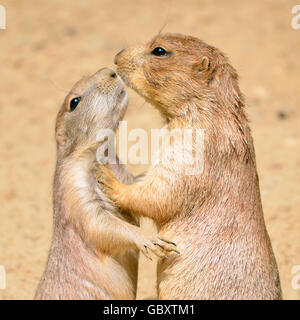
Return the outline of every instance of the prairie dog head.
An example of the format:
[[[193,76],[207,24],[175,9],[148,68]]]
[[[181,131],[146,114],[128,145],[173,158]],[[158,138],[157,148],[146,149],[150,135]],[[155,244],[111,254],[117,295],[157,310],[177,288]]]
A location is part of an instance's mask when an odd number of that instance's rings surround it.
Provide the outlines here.
[[[103,68],[91,76],[82,79],[76,83],[70,92],[66,97],[57,117],[56,124],[56,138],[58,149],[62,155],[66,156],[77,150],[83,149],[99,142],[99,131],[105,129],[116,130],[119,122],[123,117],[125,113],[128,101],[128,96],[124,88],[124,84],[120,77],[112,70],[107,68]]]
[[[128,86],[129,86],[160,110],[167,118],[171,118],[182,115],[185,110],[181,109],[185,106],[193,99],[198,99],[207,98],[211,100],[215,100],[217,94],[222,95],[222,99],[229,95],[228,91],[237,90],[237,86],[233,83],[238,79],[235,71],[230,65],[225,55],[219,50],[194,37],[177,34],[166,33],[168,34],[159,34],[150,41],[146,43],[133,46],[123,50],[115,56],[115,62],[117,66],[117,71]]]

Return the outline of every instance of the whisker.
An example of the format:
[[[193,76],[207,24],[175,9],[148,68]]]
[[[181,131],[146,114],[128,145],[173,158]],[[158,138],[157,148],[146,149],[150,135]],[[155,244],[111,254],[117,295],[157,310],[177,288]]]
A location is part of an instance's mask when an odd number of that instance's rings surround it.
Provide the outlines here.
[[[165,21],[157,34],[157,36],[160,35],[165,28],[168,24],[169,23],[170,9],[171,5],[169,4],[173,1],[171,0],[170,0],[168,4],[167,11],[167,13]],[[151,46],[155,43],[155,39],[151,44]]]
[[[47,81],[49,81],[50,84],[56,89],[62,92],[67,93],[69,92],[69,90],[59,87],[52,79],[48,78]]]

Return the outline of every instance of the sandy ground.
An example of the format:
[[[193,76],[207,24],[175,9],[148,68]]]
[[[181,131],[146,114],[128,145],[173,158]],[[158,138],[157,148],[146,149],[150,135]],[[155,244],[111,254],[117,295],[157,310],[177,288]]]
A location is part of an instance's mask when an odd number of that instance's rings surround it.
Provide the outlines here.
[[[300,93],[299,89],[300,61],[300,32],[291,28],[291,8],[297,2],[285,0],[222,1],[202,0],[193,1],[123,0],[83,1],[65,0],[10,0],[0,2],[7,8],[7,30],[0,30],[0,63],[1,67],[0,90],[1,179],[0,184],[0,266],[5,266],[7,281],[6,290],[0,290],[0,299],[31,299],[43,270],[50,242],[52,225],[51,186],[55,162],[54,124],[56,113],[67,91],[82,76],[93,72],[103,66],[112,66],[113,55],[129,44],[151,39],[167,22],[165,30],[197,36],[218,47],[228,54],[241,77],[241,87],[247,98],[256,151],[266,223],[278,262],[285,299],[300,299],[300,291],[292,288],[292,267],[300,264],[300,190],[299,186],[300,172]],[[129,91],[131,98],[130,106],[126,118],[130,128],[160,128],[162,124],[159,114],[133,92]],[[138,291],[138,298],[155,297],[155,263],[141,258]],[[147,166],[129,165],[134,174],[144,171]],[[148,221],[144,226],[150,228]]]

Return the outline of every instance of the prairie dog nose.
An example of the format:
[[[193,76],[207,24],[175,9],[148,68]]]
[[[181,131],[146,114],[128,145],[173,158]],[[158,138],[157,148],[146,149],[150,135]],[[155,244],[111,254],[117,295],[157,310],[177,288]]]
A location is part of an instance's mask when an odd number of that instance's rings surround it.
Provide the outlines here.
[[[117,76],[116,72],[106,67],[101,69],[96,73],[96,74],[102,78],[116,78]]]
[[[114,59],[114,63],[117,65],[118,64],[118,60],[119,56],[123,53],[125,49],[122,50],[118,53],[116,55]]]
[[[112,71],[111,71],[109,75],[110,77],[114,78],[118,77],[117,76],[116,72]]]

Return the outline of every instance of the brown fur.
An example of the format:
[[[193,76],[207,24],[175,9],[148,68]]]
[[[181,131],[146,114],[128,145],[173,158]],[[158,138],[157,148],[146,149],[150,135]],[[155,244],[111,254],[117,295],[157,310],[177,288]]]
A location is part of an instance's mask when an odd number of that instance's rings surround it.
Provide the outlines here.
[[[130,211],[133,215],[149,217],[155,220],[159,227],[160,234],[176,241],[181,254],[160,262],[158,268],[158,294],[160,299],[281,299],[281,291],[278,270],[264,221],[260,195],[253,142],[244,109],[245,103],[238,84],[238,75],[222,52],[193,37],[176,34],[163,34],[157,36],[150,42],[125,49],[115,57],[115,61],[118,67],[118,72],[127,84],[157,108],[165,119],[169,130],[189,128],[204,129],[204,172],[199,175],[183,175],[184,166],[175,160],[167,165],[159,164],[152,166],[144,177],[136,183],[126,186],[118,181],[108,168],[101,166],[97,177],[106,187],[105,191],[120,208]],[[157,47],[163,47],[169,54],[161,58],[150,53]]]
[[[138,225],[137,220],[125,211],[120,212],[98,187],[95,175],[96,161],[96,152],[98,147],[106,149],[108,144],[99,133],[101,129],[108,129],[115,130],[127,107],[127,93],[123,90],[124,85],[121,79],[111,70],[104,68],[92,76],[81,80],[73,88],[66,98],[58,114],[56,126],[57,154],[57,161],[53,192],[54,198],[54,230],[52,243],[46,268],[36,293],[35,299],[134,299],[136,295],[138,249],[148,255],[147,248],[160,256],[164,256],[166,250],[170,250],[175,246],[155,237],[151,238],[142,232]],[[123,166],[117,164],[109,166],[123,184],[129,184],[134,182],[132,177]],[[70,101],[78,95],[82,99],[74,111],[70,112]]]

